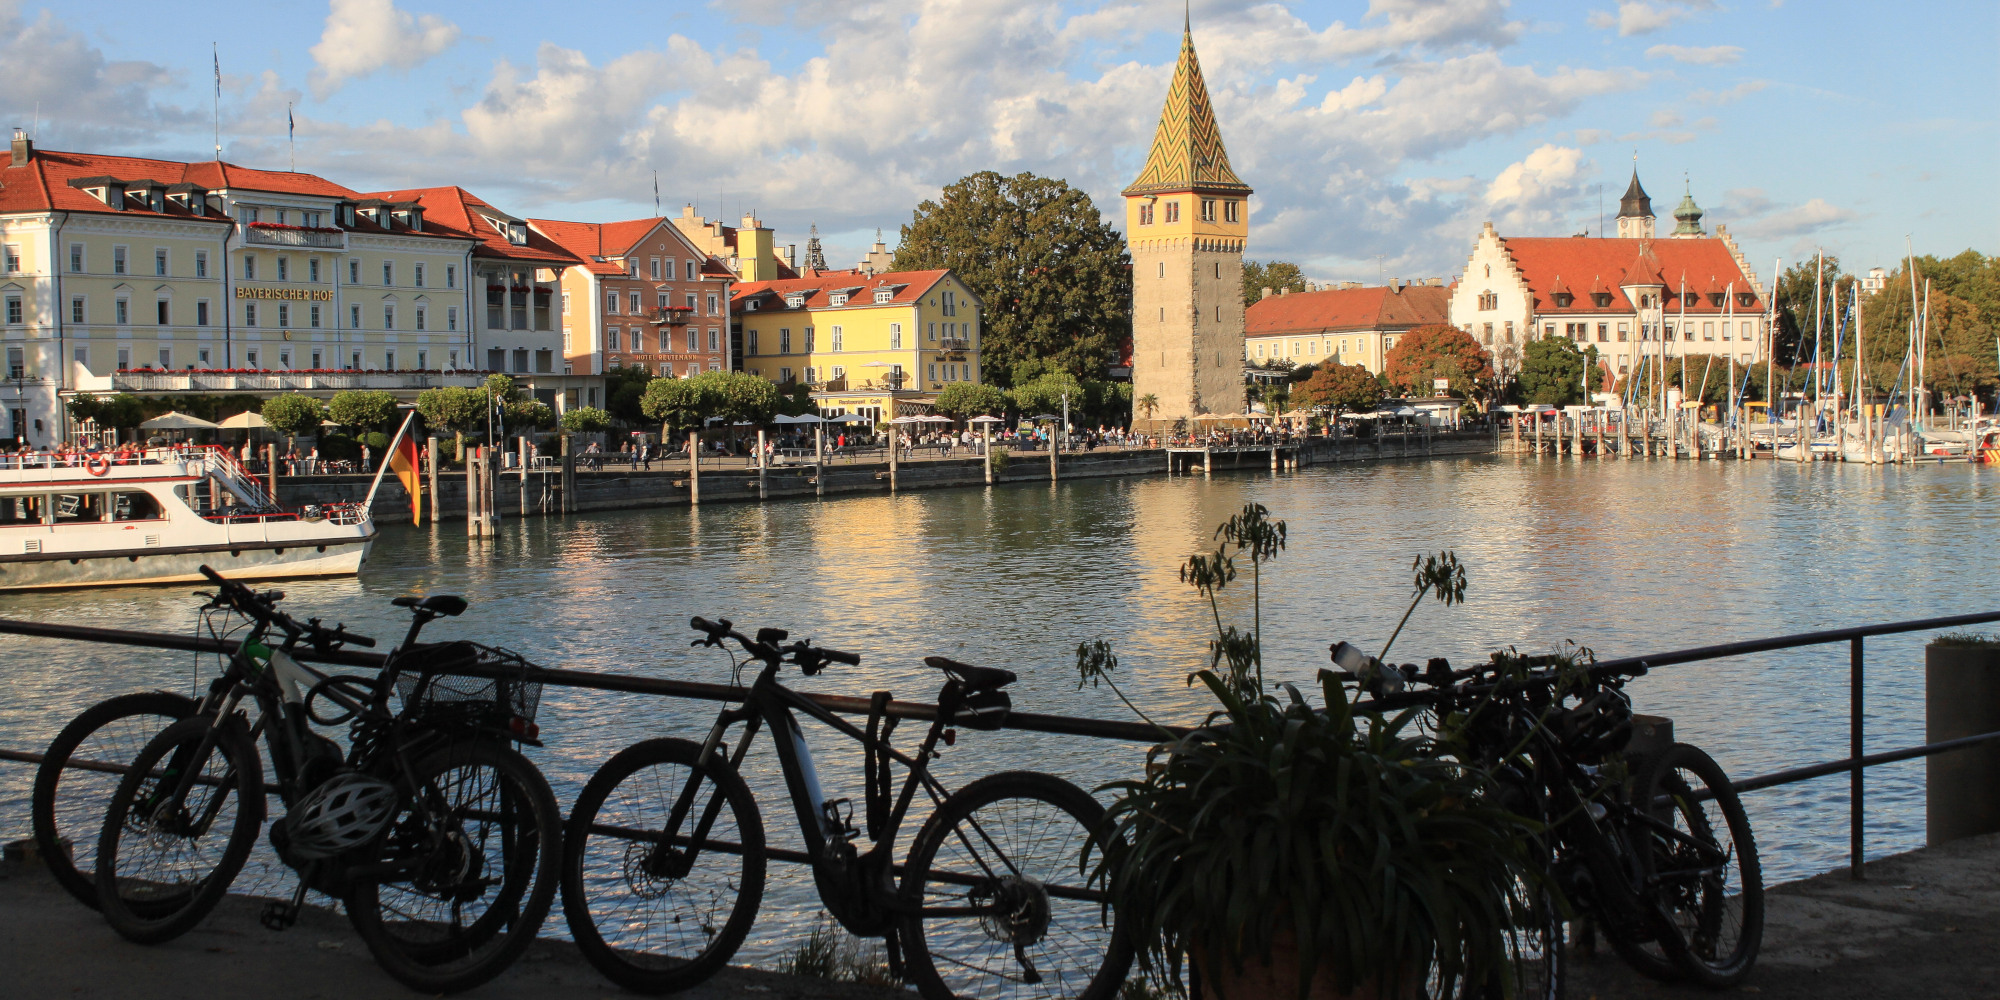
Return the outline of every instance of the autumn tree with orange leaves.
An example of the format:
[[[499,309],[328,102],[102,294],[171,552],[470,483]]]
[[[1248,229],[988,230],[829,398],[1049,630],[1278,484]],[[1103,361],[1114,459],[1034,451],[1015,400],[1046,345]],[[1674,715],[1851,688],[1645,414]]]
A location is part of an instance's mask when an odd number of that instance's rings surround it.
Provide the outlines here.
[[[1495,377],[1491,357],[1470,334],[1448,325],[1434,324],[1417,327],[1398,337],[1385,356],[1384,375],[1394,390],[1407,394],[1431,395],[1434,379],[1443,378],[1450,381],[1449,394],[1469,399],[1480,385]]]

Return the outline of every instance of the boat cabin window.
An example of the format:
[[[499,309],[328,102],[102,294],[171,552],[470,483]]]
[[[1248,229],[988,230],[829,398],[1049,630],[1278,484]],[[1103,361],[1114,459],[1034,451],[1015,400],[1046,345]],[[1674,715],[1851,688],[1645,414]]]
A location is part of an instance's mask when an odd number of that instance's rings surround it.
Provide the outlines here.
[[[150,493],[142,492],[121,492],[112,494],[111,511],[113,521],[131,521],[160,519],[162,515],[160,505]]]
[[[36,496],[14,496],[0,497],[0,526],[39,524],[43,522],[43,513],[46,508],[46,497]]]
[[[65,524],[105,521],[105,495],[97,493],[60,493],[54,495],[54,524]]]

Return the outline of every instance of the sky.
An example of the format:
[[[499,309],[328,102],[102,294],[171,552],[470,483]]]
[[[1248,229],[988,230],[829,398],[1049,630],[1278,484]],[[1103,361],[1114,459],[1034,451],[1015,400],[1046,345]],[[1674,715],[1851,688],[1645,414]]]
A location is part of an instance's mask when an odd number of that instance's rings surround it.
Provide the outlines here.
[[[215,155],[217,63],[222,158],[246,165],[316,172],[358,191],[458,183],[515,215],[601,221],[651,215],[656,171],[662,208],[731,221],[752,210],[801,250],[815,224],[834,267],[857,261],[880,227],[891,246],[919,204],[959,177],[985,169],[1060,177],[1089,193],[1113,225],[1122,224],[1118,192],[1138,171],[1154,131],[1188,17],[1234,169],[1252,186],[1250,258],[1293,260],[1320,281],[1451,276],[1461,271],[1483,221],[1507,235],[1596,234],[1612,221],[1635,162],[1665,233],[1684,190],[1738,239],[1761,277],[1822,247],[1852,269],[1894,265],[1909,238],[1920,253],[2000,252],[2000,4],[1686,0],[1269,2],[1233,0],[885,0],[804,4],[778,0],[571,5],[427,0],[54,4],[0,0],[0,124],[33,128],[40,147],[197,160]]]

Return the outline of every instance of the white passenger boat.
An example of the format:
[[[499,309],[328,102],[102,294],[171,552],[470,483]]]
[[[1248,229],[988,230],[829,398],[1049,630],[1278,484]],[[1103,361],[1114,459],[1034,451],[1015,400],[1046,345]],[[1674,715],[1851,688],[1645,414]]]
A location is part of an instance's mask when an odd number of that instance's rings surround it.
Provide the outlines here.
[[[364,504],[334,504],[286,510],[224,449],[213,446],[146,450],[124,454],[96,453],[0,455],[0,590],[190,582],[202,580],[198,567],[206,563],[230,578],[274,578],[356,574],[377,535]]]

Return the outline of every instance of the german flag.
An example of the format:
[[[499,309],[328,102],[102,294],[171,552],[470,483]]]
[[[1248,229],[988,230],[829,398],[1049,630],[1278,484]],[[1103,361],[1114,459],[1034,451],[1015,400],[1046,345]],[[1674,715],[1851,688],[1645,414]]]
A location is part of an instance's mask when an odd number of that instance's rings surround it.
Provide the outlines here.
[[[388,467],[397,477],[409,494],[413,525],[422,525],[422,497],[419,450],[414,435],[403,434],[388,459]]]

